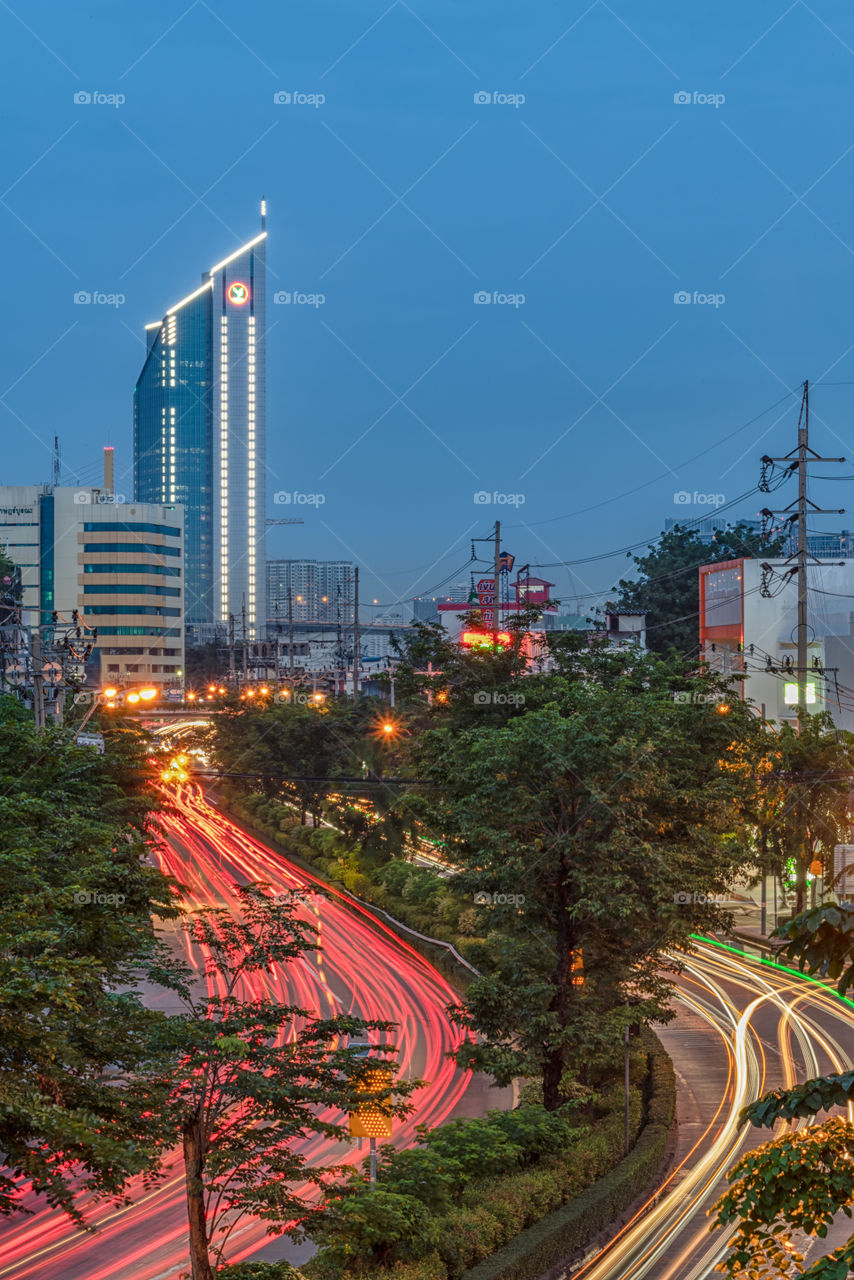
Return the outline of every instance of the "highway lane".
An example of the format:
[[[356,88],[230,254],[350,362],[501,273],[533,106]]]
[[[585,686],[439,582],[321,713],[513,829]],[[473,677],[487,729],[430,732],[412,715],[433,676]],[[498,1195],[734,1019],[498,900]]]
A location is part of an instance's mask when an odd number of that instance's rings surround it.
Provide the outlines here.
[[[571,1273],[574,1280],[698,1280],[715,1275],[714,1267],[727,1252],[731,1231],[710,1231],[709,1211],[726,1187],[725,1174],[743,1152],[770,1139],[770,1131],[737,1127],[741,1107],[771,1088],[792,1085],[817,1074],[845,1069],[854,1062],[854,1005],[823,984],[724,947],[701,942],[678,983],[676,1022],[660,1032],[681,1079],[678,1109],[680,1124],[676,1162],[665,1183],[608,1246]]]
[[[294,895],[298,913],[320,928],[319,946],[298,963],[259,977],[266,994],[325,1016],[339,1011],[395,1020],[403,1076],[430,1082],[415,1095],[415,1112],[396,1126],[395,1142],[411,1144],[416,1124],[438,1125],[457,1112],[471,1083],[470,1073],[457,1070],[444,1056],[460,1039],[443,1010],[456,996],[444,978],[405,942],[366,910],[355,910],[333,891],[324,892],[321,883],[229,822],[193,785],[178,791],[176,811],[163,813],[169,842],[160,854],[161,866],[187,885],[190,905],[231,905],[234,882],[266,881],[274,893]],[[131,1206],[95,1208],[91,1219],[99,1228],[97,1235],[83,1236],[60,1215],[45,1209],[0,1228],[0,1280],[168,1280],[186,1267],[186,1213],[182,1194],[184,1173],[176,1161],[153,1189],[134,1185]],[[306,1142],[306,1153],[313,1162],[327,1164],[343,1159],[355,1164],[364,1157],[355,1147],[317,1137]],[[251,1256],[268,1238],[262,1224],[247,1220],[234,1235],[230,1260]],[[203,973],[199,955],[189,952],[189,959]]]
[[[676,1021],[660,1033],[680,1075],[679,1146],[669,1181],[607,1248],[572,1274],[585,1280],[698,1280],[709,1276],[727,1247],[725,1234],[710,1235],[707,1213],[725,1185],[723,1175],[743,1150],[768,1138],[768,1131],[737,1130],[740,1107],[769,1088],[850,1065],[854,1054],[854,1007],[825,986],[716,946],[699,944],[678,984]],[[229,822],[192,785],[180,790],[177,810],[165,817],[169,840],[161,864],[187,884],[191,904],[230,904],[233,882],[264,879],[276,893],[297,892],[298,910],[319,927],[321,948],[285,974],[271,974],[267,992],[324,1013],[347,1011],[397,1020],[404,1075],[425,1077],[432,1083],[417,1096],[417,1113],[399,1126],[396,1141],[411,1141],[415,1123],[441,1124],[464,1103],[469,1077],[451,1068],[443,1055],[457,1040],[443,1010],[454,994],[442,977],[380,920],[323,892],[319,882]],[[59,1215],[44,1210],[0,1228],[0,1280],[164,1280],[178,1276],[187,1253],[181,1169],[176,1163],[155,1188],[135,1187],[130,1207],[96,1209],[93,1216],[100,1229],[96,1236],[82,1237]],[[262,1226],[248,1221],[238,1235],[234,1258],[254,1255],[266,1239]],[[341,1152],[317,1138],[308,1144],[308,1155],[327,1164]],[[346,1148],[345,1158],[357,1162],[360,1153]]]

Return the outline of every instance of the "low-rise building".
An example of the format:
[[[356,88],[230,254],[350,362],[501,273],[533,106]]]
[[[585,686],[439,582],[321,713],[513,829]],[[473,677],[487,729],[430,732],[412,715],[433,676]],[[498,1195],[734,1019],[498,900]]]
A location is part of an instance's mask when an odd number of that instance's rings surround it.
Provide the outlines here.
[[[37,627],[46,646],[57,631],[89,651],[87,670],[90,677],[102,684],[126,685],[142,681],[156,686],[177,685],[182,681],[184,662],[184,509],[176,505],[120,503],[104,488],[63,486],[0,486],[0,545],[22,572],[22,624],[30,629]]]

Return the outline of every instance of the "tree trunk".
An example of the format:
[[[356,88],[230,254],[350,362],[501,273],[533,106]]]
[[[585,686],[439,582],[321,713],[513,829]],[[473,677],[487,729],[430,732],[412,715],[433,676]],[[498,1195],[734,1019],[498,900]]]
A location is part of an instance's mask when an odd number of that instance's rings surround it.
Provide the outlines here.
[[[568,911],[569,906],[564,881],[564,871],[562,863],[558,889],[557,922],[555,939],[556,962],[552,980],[554,991],[549,1008],[556,1015],[560,1033],[566,1028],[569,1018],[569,1007],[572,996],[572,972],[574,932]],[[544,1106],[547,1111],[556,1111],[561,1104],[560,1088],[565,1066],[566,1045],[562,1042],[557,1046],[545,1050],[543,1064],[543,1094]]]
[[[189,1233],[191,1272],[192,1280],[214,1280],[209,1257],[202,1174],[204,1167],[200,1121],[194,1117],[184,1127],[183,1140]]]

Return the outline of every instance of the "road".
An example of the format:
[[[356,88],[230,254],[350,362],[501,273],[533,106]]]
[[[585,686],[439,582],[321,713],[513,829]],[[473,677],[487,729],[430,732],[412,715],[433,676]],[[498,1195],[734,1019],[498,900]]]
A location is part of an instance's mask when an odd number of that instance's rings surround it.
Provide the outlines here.
[[[680,1078],[678,1148],[668,1182],[607,1247],[573,1272],[573,1280],[696,1280],[711,1276],[728,1243],[725,1233],[710,1234],[707,1212],[724,1187],[723,1175],[743,1150],[768,1138],[768,1133],[736,1127],[740,1107],[768,1089],[851,1065],[854,1048],[854,1005],[821,984],[718,946],[700,943],[678,983],[675,1021],[660,1032]],[[472,1079],[451,1067],[444,1054],[458,1039],[443,1010],[455,994],[442,977],[379,919],[323,892],[319,882],[229,822],[193,786],[180,789],[175,811],[164,816],[169,839],[161,865],[186,884],[191,905],[230,904],[234,881],[266,880],[277,893],[298,891],[299,909],[319,927],[321,949],[284,973],[270,974],[268,992],[324,1014],[342,1011],[396,1020],[404,1075],[426,1078],[431,1083],[417,1095],[417,1112],[398,1127],[396,1142],[411,1142],[416,1123],[436,1125],[456,1114],[480,1109],[483,1096],[472,1098]],[[175,1165],[155,1188],[135,1187],[130,1207],[95,1209],[96,1236],[81,1236],[59,1215],[45,1210],[0,1228],[0,1280],[176,1280],[186,1259],[186,1227],[181,1170]],[[244,1224],[231,1260],[256,1254],[267,1238],[259,1223]],[[315,1139],[306,1153],[320,1163],[343,1157],[357,1163],[361,1154]]]
[[[411,1144],[416,1124],[435,1126],[457,1114],[482,1109],[482,1096],[470,1098],[477,1081],[451,1064],[445,1056],[460,1040],[444,1009],[456,996],[445,979],[414,950],[371,913],[345,905],[336,892],[323,893],[321,883],[242,831],[205,800],[198,788],[190,785],[177,792],[175,811],[162,816],[169,840],[161,855],[161,865],[187,886],[190,906],[231,905],[234,882],[266,881],[274,893],[297,892],[297,911],[319,927],[321,950],[266,978],[268,994],[285,1002],[294,1002],[323,1016],[341,1012],[397,1021],[402,1075],[430,1082],[415,1095],[415,1113],[397,1125],[395,1142]],[[97,1235],[81,1235],[59,1214],[44,1209],[0,1228],[0,1280],[168,1280],[186,1267],[186,1221],[182,1170],[175,1163],[155,1189],[135,1186],[130,1207],[100,1207],[91,1214]],[[318,1138],[307,1142],[306,1155],[319,1163],[362,1160],[365,1152]],[[268,1238],[262,1225],[249,1220],[234,1238],[231,1262],[252,1255]]]
[[[713,1277],[715,1265],[726,1253],[731,1232],[711,1231],[708,1211],[726,1188],[725,1173],[743,1152],[770,1139],[770,1131],[737,1127],[741,1107],[770,1089],[792,1085],[813,1076],[850,1067],[854,1058],[854,1003],[841,999],[830,987],[721,945],[700,944],[678,983],[676,1020],[659,1033],[676,1067],[679,1086],[678,1143],[674,1166],[664,1186],[646,1203],[607,1248],[572,1273],[573,1280],[698,1280]],[[806,1258],[814,1261],[828,1246],[818,1240]]]

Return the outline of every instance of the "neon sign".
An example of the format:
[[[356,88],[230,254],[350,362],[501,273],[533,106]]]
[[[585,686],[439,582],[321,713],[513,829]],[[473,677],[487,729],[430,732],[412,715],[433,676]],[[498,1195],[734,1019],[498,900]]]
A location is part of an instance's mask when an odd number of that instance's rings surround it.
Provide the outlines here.
[[[249,289],[247,285],[240,281],[234,281],[227,287],[227,300],[236,306],[243,306],[249,301]]]

